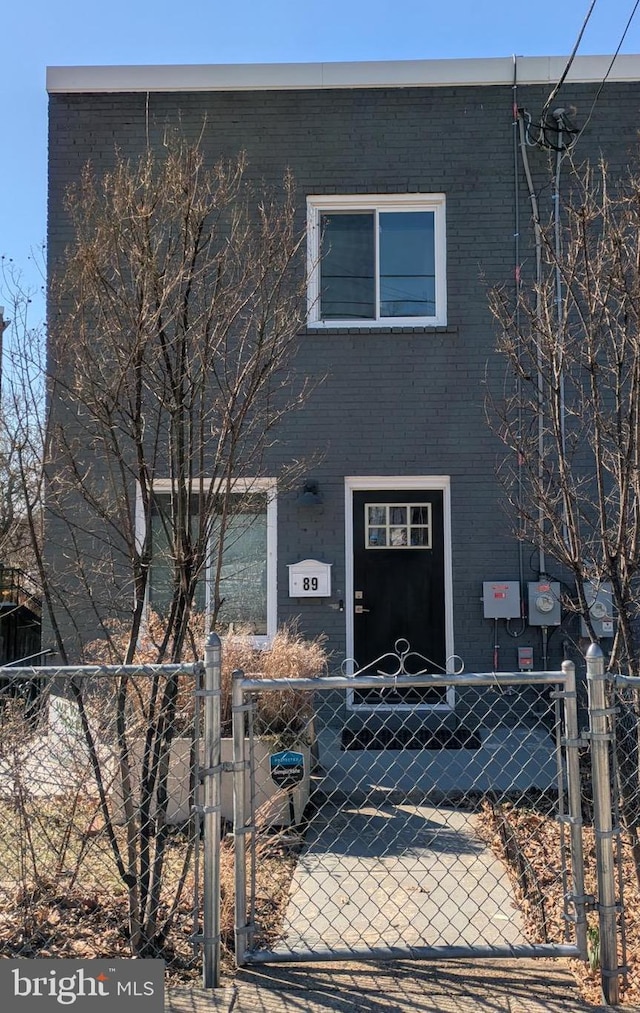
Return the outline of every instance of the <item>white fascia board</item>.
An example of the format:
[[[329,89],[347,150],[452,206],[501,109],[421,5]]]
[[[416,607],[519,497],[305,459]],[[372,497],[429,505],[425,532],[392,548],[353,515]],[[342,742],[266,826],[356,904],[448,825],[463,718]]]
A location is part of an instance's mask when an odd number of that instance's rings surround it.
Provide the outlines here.
[[[566,81],[577,83],[601,82],[606,78],[610,82],[640,81],[640,55],[636,54],[617,55],[611,67],[613,55],[603,55],[581,56],[574,60],[567,74]],[[561,56],[545,57],[529,57],[517,59],[517,82],[523,84],[555,84],[563,74],[567,63],[567,57]]]
[[[52,93],[220,91],[296,89],[321,88],[322,84],[321,64],[232,64],[226,65],[167,65],[47,67],[47,92]]]
[[[266,64],[51,67],[47,68],[47,89],[49,93],[141,92],[298,90],[317,89],[512,85],[516,69],[518,84],[555,84],[565,70],[567,58],[556,56],[447,60]],[[574,60],[567,77],[570,82],[601,82],[608,73],[611,56],[581,56]],[[640,81],[640,55],[622,55],[617,57],[608,76],[609,81]]]

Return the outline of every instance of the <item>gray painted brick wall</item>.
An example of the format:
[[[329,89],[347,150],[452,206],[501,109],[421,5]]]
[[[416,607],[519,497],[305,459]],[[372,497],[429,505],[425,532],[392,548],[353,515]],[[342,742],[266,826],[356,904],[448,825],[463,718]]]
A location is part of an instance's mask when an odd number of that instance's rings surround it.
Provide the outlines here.
[[[284,493],[279,503],[279,618],[299,616],[302,628],[311,634],[326,631],[336,664],[344,652],[344,617],[337,605],[345,596],[344,475],[450,475],[451,483],[455,648],[471,671],[491,669],[494,629],[482,618],[481,581],[518,578],[518,554],[494,472],[502,450],[485,421],[485,393],[502,385],[502,367],[493,354],[496,332],[486,303],[489,285],[512,282],[514,267],[514,171],[512,89],[505,87],[432,88],[240,93],[53,95],[50,100],[49,256],[54,267],[70,237],[61,198],[89,158],[99,170],[112,164],[114,145],[135,156],[149,142],[158,143],[166,126],[180,122],[187,135],[203,134],[205,151],[212,160],[246,150],[252,179],[276,185],[286,168],[294,172],[303,222],[305,194],[445,192],[447,201],[448,326],[433,330],[397,329],[392,333],[359,330],[307,331],[303,336],[298,367],[305,374],[325,377],[302,410],[286,420],[272,462],[322,452],[325,458],[312,469],[325,497],[321,510],[301,512],[293,493]],[[625,166],[636,151],[640,84],[607,84],[593,109],[596,85],[566,85],[553,103],[570,109],[578,126],[586,125],[575,156],[578,161],[605,152],[615,171]],[[309,555],[334,563],[332,601],[289,601],[287,564]],[[532,148],[530,157],[544,215],[550,209],[549,154]],[[528,271],[533,260],[524,180],[519,168],[522,256]],[[536,118],[548,93],[541,87],[519,89],[518,99]],[[502,667],[516,667],[516,642],[503,634]],[[560,637],[552,643],[551,662],[559,663]],[[518,643],[538,643],[537,634],[530,630]],[[527,546],[525,579],[534,579]]]

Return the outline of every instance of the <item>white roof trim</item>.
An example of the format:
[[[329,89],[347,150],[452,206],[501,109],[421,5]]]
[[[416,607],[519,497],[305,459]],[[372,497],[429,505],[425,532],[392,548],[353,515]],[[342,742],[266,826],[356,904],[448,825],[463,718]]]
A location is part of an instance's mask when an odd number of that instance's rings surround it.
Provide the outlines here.
[[[332,88],[434,87],[450,85],[509,85],[513,83],[514,57],[481,59],[270,64],[49,67],[47,71],[47,91],[52,93],[151,92],[327,89]],[[561,77],[568,58],[557,57],[517,57],[517,78],[519,84],[553,84]],[[570,82],[599,82],[606,76],[611,60],[611,56],[580,56],[575,59],[567,77]],[[640,81],[640,55],[618,55],[608,77],[610,81]]]

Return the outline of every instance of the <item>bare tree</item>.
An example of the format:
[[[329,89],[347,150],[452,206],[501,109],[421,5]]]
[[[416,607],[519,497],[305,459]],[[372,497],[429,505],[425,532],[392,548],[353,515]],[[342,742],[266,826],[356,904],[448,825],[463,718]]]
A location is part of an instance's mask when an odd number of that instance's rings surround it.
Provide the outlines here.
[[[510,451],[502,468],[520,537],[540,547],[570,572],[576,584],[576,610],[590,623],[583,584],[609,582],[618,617],[617,632],[610,660],[611,667],[623,664],[631,674],[639,674],[640,452],[640,175],[632,174],[622,181],[611,180],[604,164],[571,174],[570,194],[562,210],[560,242],[554,225],[539,225],[542,260],[541,279],[528,290],[522,286],[515,305],[504,288],[493,291],[490,304],[501,330],[498,347],[510,367],[503,401],[492,405],[495,426]]]
[[[222,583],[225,548],[238,531],[233,517],[251,515],[251,486],[240,495],[239,476],[261,477],[275,426],[304,399],[308,383],[295,375],[294,360],[302,314],[301,232],[296,228],[292,179],[285,177],[280,195],[251,189],[244,158],[208,167],[201,148],[172,136],[160,154],[148,150],[136,162],[117,155],[114,169],[99,177],[89,165],[67,200],[73,236],[65,264],[54,283],[50,332],[50,391],[52,410],[48,465],[49,556],[56,571],[56,607],[77,630],[75,650],[82,649],[81,620],[108,638],[110,620],[127,617],[131,632],[123,660],[132,659],[148,603],[153,537],[161,544],[165,571],[165,635],[158,647],[158,660],[180,660],[185,647],[198,584],[209,569],[209,622],[214,628],[224,605]],[[158,493],[158,478],[166,482],[162,497]]]
[[[40,322],[32,323],[32,300],[35,294],[13,262],[2,257],[0,292],[5,305],[0,313],[0,565],[21,569],[31,579],[38,580],[37,555],[42,545],[42,484],[43,438],[41,422],[45,415],[43,378],[45,330]],[[37,271],[42,270],[38,253],[34,257]]]
[[[537,285],[519,291],[515,306],[504,290],[493,291],[491,305],[501,330],[498,348],[507,361],[509,378],[503,402],[493,404],[494,422],[509,451],[502,468],[520,539],[529,541],[567,569],[575,584],[575,596],[568,596],[563,603],[583,616],[596,641],[583,585],[610,583],[618,623],[608,667],[640,675],[640,174],[636,168],[622,179],[612,179],[605,164],[571,173],[570,192],[559,218],[547,227],[536,221],[541,268]],[[637,877],[640,884],[640,797],[638,732],[639,694],[633,690],[618,724],[617,757],[621,808],[633,851]]]
[[[250,186],[244,157],[208,166],[201,147],[174,135],[158,153],[148,150],[135,161],[116,153],[113,169],[100,175],[89,164],[66,200],[72,238],[62,268],[51,283],[46,441],[46,556],[42,570],[53,634],[64,661],[85,657],[87,641],[103,640],[103,659],[132,662],[145,625],[153,576],[164,575],[162,630],[153,660],[177,662],[196,653],[190,633],[204,576],[210,588],[206,619],[211,629],[223,622],[225,605],[224,571],[227,549],[255,516],[256,478],[273,477],[267,457],[278,423],[306,397],[307,379],[296,374],[295,358],[303,306],[302,231],[296,226],[293,181],[286,175],[278,193]],[[117,869],[128,891],[130,946],[136,955],[157,953],[177,905],[177,895],[163,917],[161,898],[168,839],[167,821],[168,783],[180,692],[177,676],[155,675],[145,695],[125,673],[115,686],[115,745],[127,832],[123,842],[112,814],[99,737],[91,720],[83,683],[72,684],[98,790],[102,815]],[[131,725],[130,713],[144,712],[144,729]]]

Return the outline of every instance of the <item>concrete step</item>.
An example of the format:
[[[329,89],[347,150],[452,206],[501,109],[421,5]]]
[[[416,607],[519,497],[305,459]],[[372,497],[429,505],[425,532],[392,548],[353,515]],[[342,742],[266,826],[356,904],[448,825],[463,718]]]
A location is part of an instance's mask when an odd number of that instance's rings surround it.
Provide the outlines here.
[[[557,785],[557,767],[555,743],[545,728],[505,727],[479,728],[481,745],[478,749],[423,749],[341,750],[341,729],[325,728],[318,734],[318,754],[319,764],[314,781],[316,792],[328,797],[343,796],[355,800],[369,796],[374,791],[397,791],[425,797],[434,795],[457,797],[462,794],[523,792],[530,789],[549,790]]]

